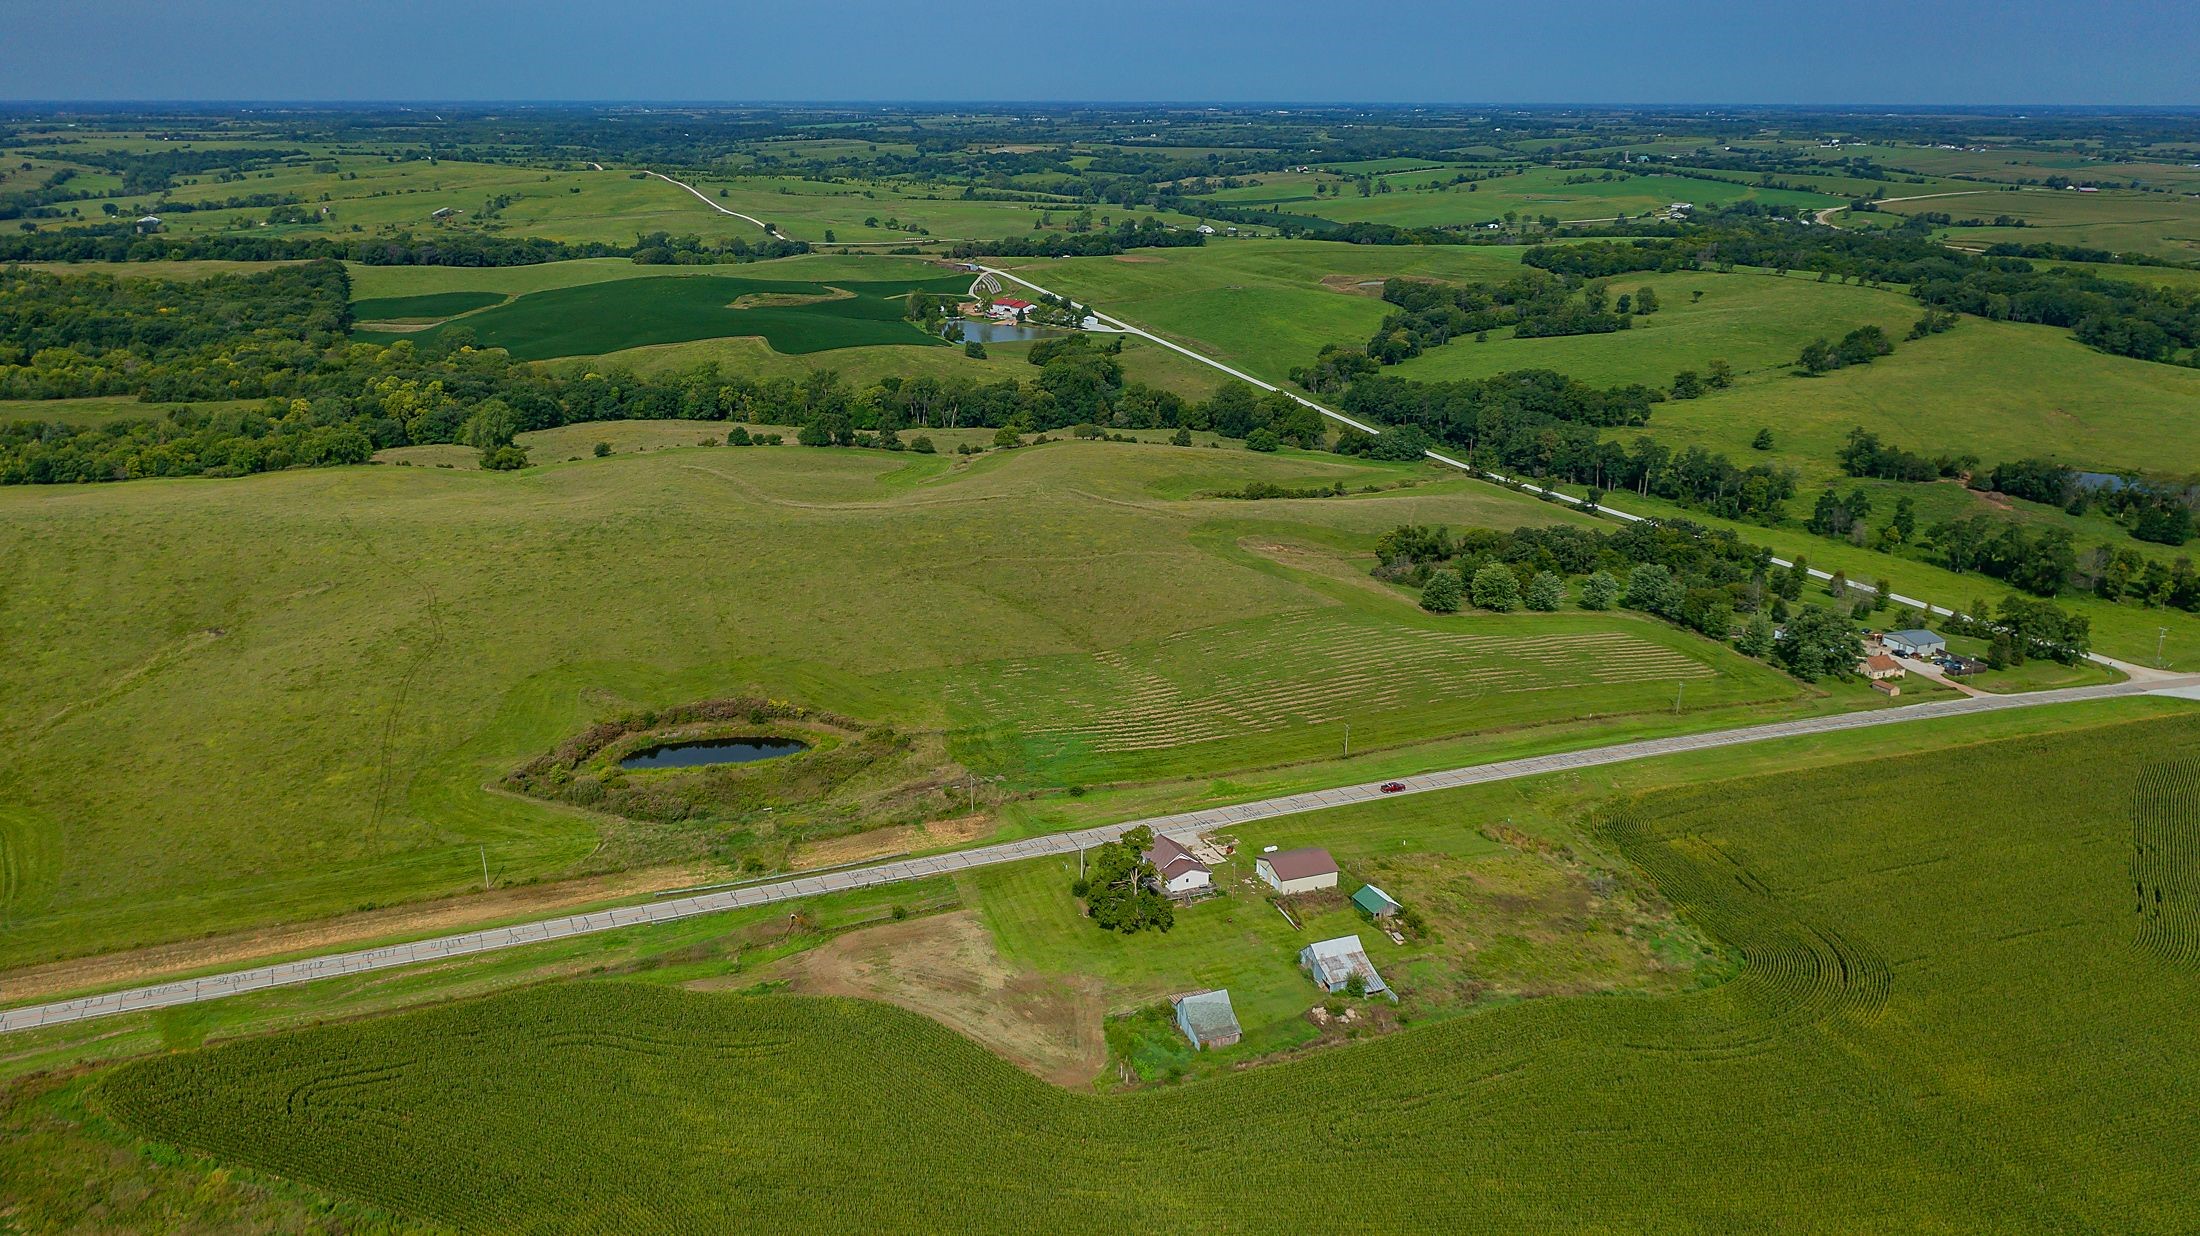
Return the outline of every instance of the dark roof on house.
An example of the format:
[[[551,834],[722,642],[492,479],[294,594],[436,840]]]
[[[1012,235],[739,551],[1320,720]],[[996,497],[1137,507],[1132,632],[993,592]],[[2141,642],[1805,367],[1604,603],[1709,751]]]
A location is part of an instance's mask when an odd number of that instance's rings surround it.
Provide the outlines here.
[[[1262,855],[1261,861],[1266,862],[1278,880],[1290,881],[1323,874],[1335,874],[1339,869],[1325,848],[1309,847]]]
[[[1209,870],[1206,865],[1190,854],[1181,844],[1166,836],[1157,834],[1153,844],[1143,855],[1145,860],[1152,863],[1165,882],[1191,869]]]

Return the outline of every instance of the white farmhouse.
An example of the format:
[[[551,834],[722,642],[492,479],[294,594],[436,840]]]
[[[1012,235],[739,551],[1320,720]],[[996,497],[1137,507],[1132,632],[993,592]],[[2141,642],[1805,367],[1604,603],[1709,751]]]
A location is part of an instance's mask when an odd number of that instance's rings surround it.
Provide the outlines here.
[[[1157,834],[1152,845],[1143,855],[1145,860],[1153,864],[1163,892],[1173,897],[1187,897],[1212,887],[1212,871],[1172,838]]]

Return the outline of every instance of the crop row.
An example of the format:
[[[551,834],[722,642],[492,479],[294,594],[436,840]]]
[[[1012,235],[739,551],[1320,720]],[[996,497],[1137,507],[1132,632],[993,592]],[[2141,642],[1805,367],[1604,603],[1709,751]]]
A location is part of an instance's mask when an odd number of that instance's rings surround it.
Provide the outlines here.
[[[2200,761],[2190,759],[2158,763],[2147,770],[2134,797],[2131,872],[2140,948],[2185,967],[2200,968]]]

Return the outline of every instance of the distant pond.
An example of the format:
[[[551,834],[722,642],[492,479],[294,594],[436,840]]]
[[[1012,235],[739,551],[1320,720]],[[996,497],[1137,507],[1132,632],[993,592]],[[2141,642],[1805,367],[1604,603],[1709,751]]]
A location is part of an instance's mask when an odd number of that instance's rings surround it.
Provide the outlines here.
[[[745,763],[789,755],[808,749],[809,744],[793,739],[766,737],[739,738],[669,743],[645,749],[623,758],[618,765],[623,769],[647,769]]]
[[[950,325],[942,328],[944,335],[956,323],[962,327],[964,340],[991,343],[1032,340],[1067,333],[1063,330],[1037,327],[1002,321],[977,321],[955,318]]]

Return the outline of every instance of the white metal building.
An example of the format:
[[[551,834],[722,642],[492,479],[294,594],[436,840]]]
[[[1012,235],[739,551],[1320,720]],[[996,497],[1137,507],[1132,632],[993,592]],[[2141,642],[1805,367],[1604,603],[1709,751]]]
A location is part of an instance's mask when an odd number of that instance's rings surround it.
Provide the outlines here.
[[[1337,887],[1340,871],[1327,850],[1315,846],[1262,855],[1256,862],[1256,871],[1260,878],[1281,893],[1296,894]]]

